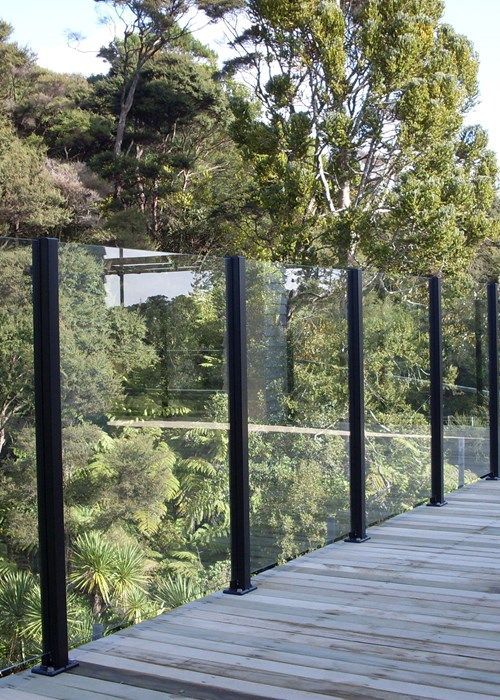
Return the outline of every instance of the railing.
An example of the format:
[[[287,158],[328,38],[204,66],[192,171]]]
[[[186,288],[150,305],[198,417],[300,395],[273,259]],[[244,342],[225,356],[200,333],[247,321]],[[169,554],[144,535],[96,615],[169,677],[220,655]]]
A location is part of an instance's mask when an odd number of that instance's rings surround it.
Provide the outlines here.
[[[69,648],[218,587],[238,596],[254,591],[251,574],[337,539],[360,544],[367,539],[367,526],[427,500],[431,506],[445,506],[444,492],[479,477],[499,478],[498,283],[459,289],[436,277],[398,280],[371,271],[289,267],[231,257],[223,260],[62,244],[51,238],[31,241],[4,241],[0,261],[4,269],[3,321],[2,474],[8,495],[0,503],[0,606],[19,611],[0,628],[0,650],[7,672],[41,658],[35,673],[57,674],[72,666]],[[195,567],[206,585],[190,590],[188,580],[171,573]],[[38,510],[38,547],[21,529],[24,516],[28,530],[36,501]],[[34,466],[30,439],[36,427],[36,497],[25,485]],[[32,342],[33,365],[25,353]],[[32,303],[33,327],[27,321]]]

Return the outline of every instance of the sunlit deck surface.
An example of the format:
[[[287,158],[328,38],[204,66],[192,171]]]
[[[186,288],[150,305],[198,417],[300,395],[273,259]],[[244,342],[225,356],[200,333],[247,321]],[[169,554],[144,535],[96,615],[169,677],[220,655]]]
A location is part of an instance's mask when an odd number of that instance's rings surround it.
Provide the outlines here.
[[[66,699],[127,698],[134,700],[169,698],[227,699],[232,698],[441,698],[457,699],[500,698],[500,482],[482,481],[451,494],[445,508],[430,508],[423,506],[370,529],[371,540],[362,544],[337,543],[255,577],[259,590],[244,597],[217,594],[78,649],[71,656],[80,660],[80,668],[51,679],[26,673],[0,681],[0,698],[26,700],[37,697]]]

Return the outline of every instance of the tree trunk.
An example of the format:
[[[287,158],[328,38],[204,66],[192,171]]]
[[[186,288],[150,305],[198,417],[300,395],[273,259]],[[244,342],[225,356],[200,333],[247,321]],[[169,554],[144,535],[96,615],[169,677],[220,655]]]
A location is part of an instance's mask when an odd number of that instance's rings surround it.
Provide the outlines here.
[[[159,227],[160,229],[159,220],[159,199],[158,195],[156,191],[156,183],[154,183],[154,192],[152,198],[152,230],[153,240],[159,243]]]
[[[103,600],[101,596],[97,590],[94,590],[92,597],[92,612],[95,618],[101,615],[103,607]]]
[[[104,604],[103,600],[97,589],[94,589],[94,591],[91,595],[92,612],[93,616],[92,633],[92,639],[93,641],[101,638],[104,634],[104,625],[100,622],[101,616]]]
[[[115,156],[121,155],[126,126],[128,115],[132,107],[140,75],[140,71],[138,70],[133,77],[128,88],[125,85],[122,97],[120,112],[117,129],[115,140],[114,151]]]
[[[2,423],[2,427],[0,427],[0,455],[2,454],[6,441],[6,433],[5,428]]]
[[[343,148],[339,158],[339,171],[342,175],[339,185],[338,200],[338,204],[340,212],[347,211],[352,205],[351,188],[351,184],[349,176],[349,153],[347,148]],[[350,231],[347,253],[347,266],[356,266],[356,252],[358,241],[355,231]]]
[[[347,265],[350,267],[357,267],[358,263],[356,257],[357,248],[358,242],[355,232],[351,231],[350,233],[349,246],[347,253]]]
[[[351,206],[351,185],[349,177],[349,154],[347,148],[343,148],[339,156],[339,166],[338,170],[341,176],[339,194],[339,200],[338,204],[341,211],[347,209]]]

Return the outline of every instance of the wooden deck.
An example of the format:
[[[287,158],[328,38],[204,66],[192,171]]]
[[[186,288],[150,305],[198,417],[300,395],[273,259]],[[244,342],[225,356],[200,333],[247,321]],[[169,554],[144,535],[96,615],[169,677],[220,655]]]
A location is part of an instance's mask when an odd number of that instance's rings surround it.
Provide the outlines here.
[[[79,649],[71,655],[82,663],[75,671],[50,679],[27,673],[0,681],[0,697],[7,700],[128,698],[132,700],[182,698],[217,700],[260,698],[415,698],[444,698],[454,700],[500,698],[500,482],[481,482],[451,494],[447,508],[421,507],[370,529],[371,540],[361,545],[337,543],[255,577],[259,590],[242,598],[217,594]]]

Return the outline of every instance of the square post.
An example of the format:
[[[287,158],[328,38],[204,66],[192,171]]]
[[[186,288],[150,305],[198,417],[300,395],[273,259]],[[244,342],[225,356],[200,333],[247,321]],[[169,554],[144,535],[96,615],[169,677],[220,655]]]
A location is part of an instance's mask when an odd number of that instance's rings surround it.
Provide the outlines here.
[[[121,262],[119,274],[119,286],[120,306],[123,307],[125,306],[125,284],[124,261],[124,249],[119,247],[119,258]]]
[[[244,595],[256,589],[252,584],[250,573],[249,471],[248,456],[248,411],[247,388],[247,340],[246,317],[246,269],[245,258],[238,256],[226,257],[227,347],[229,409],[229,457],[231,556],[231,577],[230,586],[224,593],[236,595]]]
[[[42,638],[43,644],[41,665],[31,670],[35,673],[48,676],[53,676],[76,666],[77,662],[68,660],[65,542],[63,502],[63,480],[59,322],[58,239],[44,238],[33,241],[32,248],[33,309],[34,327],[34,368],[37,480]]]
[[[349,449],[350,461],[350,532],[345,541],[353,543],[361,543],[370,539],[366,533],[366,514],[365,491],[366,468],[365,459],[365,417],[364,394],[363,329],[362,280],[362,273],[360,269],[350,268],[348,272],[347,308],[348,320],[349,427],[350,433]]]
[[[444,439],[443,380],[443,353],[442,330],[442,279],[437,276],[430,276],[429,281],[429,342],[430,364],[430,411],[431,433],[431,493],[430,500],[427,505],[435,507],[443,507],[446,503],[444,496]]]
[[[499,477],[499,455],[500,451],[499,420],[499,372],[498,339],[499,332],[498,323],[498,316],[499,310],[498,297],[499,285],[495,282],[490,282],[487,287],[488,309],[488,337],[489,359],[489,420],[490,442],[490,472],[486,478],[490,480],[497,480]]]

